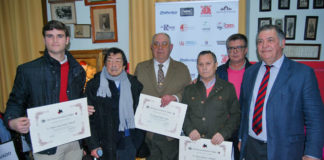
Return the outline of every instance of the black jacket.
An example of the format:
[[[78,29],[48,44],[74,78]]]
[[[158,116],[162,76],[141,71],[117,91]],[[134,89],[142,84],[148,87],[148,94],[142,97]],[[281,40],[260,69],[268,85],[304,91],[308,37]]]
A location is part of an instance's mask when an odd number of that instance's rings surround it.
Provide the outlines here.
[[[116,160],[116,150],[124,147],[123,138],[124,132],[118,132],[119,122],[119,92],[115,85],[114,81],[109,80],[109,87],[111,91],[112,95],[111,97],[98,97],[97,92],[100,82],[100,72],[95,75],[95,77],[87,83],[86,91],[86,95],[88,100],[88,104],[94,106],[96,111],[90,118],[91,136],[85,140],[90,151],[99,147],[103,148],[103,157],[100,158],[103,160]],[[144,86],[139,82],[135,76],[129,75],[128,74],[128,78],[131,84],[131,88],[133,103],[134,115],[139,101],[140,94]],[[130,129],[130,135],[137,150],[143,142],[144,138],[144,131],[137,129]]]
[[[5,115],[5,123],[7,126],[9,120],[21,117],[26,116],[26,109],[55,103],[59,103],[60,87],[60,63],[48,54],[47,50],[44,51],[44,56],[32,61],[18,66],[14,83],[13,87],[8,100]],[[68,59],[69,65],[68,81],[67,92],[68,99],[71,100],[83,97],[83,91],[85,80],[86,75],[84,70],[68,51],[65,51]],[[40,152],[40,153],[45,154],[56,154],[56,147]],[[29,141],[29,136],[27,137],[28,141]]]
[[[222,65],[217,68],[216,73],[219,77],[220,78],[226,81],[228,81],[228,74],[227,69],[229,68],[229,64],[230,60],[229,60],[224,64]],[[249,66],[253,65],[247,60],[249,59],[245,58],[246,62],[245,64],[245,68],[246,70]]]

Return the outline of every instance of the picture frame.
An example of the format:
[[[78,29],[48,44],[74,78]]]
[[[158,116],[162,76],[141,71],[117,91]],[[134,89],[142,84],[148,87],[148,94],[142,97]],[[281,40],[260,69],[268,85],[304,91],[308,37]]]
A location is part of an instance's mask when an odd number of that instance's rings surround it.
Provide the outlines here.
[[[91,19],[92,33],[92,37],[93,43],[99,43],[114,42],[118,42],[117,27],[116,10],[116,6],[114,5],[106,5],[104,6],[94,6],[90,8]]]
[[[272,18],[270,17],[264,17],[262,18],[258,18],[258,30],[263,26],[265,25],[272,24]]]
[[[295,39],[296,29],[296,22],[297,16],[293,15],[287,15],[286,17],[285,15],[284,22],[285,22],[284,25],[285,38],[288,40],[293,40]]]
[[[313,0],[313,8],[316,9],[320,9],[324,8],[324,0]]]
[[[290,0],[278,0],[278,9],[289,9],[290,7]]]
[[[277,25],[282,31],[283,29],[283,20],[281,19],[276,19],[275,22],[276,27]]]
[[[116,0],[84,0],[86,6],[87,5],[94,5],[103,4],[107,4],[116,3]]]
[[[83,0],[48,0],[48,3],[63,3],[70,2],[81,1]]]
[[[66,24],[75,24],[76,22],[76,13],[75,4],[74,2],[71,2],[67,3],[52,3],[50,4],[51,12],[51,16],[52,20],[57,20],[62,22]]]
[[[309,0],[298,0],[297,3],[297,9],[308,9],[309,7]]]
[[[289,58],[290,59],[302,59],[315,60],[319,60],[320,58],[321,48],[321,44],[305,44],[299,43],[301,44],[293,43],[286,43],[285,46],[284,50],[285,56]]]
[[[89,24],[75,24],[74,27],[74,38],[91,38],[91,25]]]
[[[259,11],[262,12],[271,11],[271,0],[260,0],[259,2],[260,6],[259,7]]]
[[[304,39],[305,40],[316,40],[317,29],[318,21],[318,16],[306,16],[305,26]]]

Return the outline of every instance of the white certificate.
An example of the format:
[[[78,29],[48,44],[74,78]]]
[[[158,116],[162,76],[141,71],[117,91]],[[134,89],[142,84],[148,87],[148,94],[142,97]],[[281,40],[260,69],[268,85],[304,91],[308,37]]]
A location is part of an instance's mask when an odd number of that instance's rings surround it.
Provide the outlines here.
[[[0,145],[0,160],[18,160],[18,159],[14,146],[13,141],[11,141],[1,144]]]
[[[202,138],[196,141],[192,141],[189,137],[181,136],[179,142],[180,143],[179,148],[179,160],[231,160],[232,148],[232,142],[229,142],[225,141],[218,145],[216,145],[212,144],[210,139],[202,139]]]
[[[87,103],[87,98],[82,98],[80,99],[74,100],[33,108],[27,110],[28,117],[30,121],[30,133],[32,144],[33,149],[33,153],[45,150],[63,144],[78,140],[90,136],[90,131],[88,114]]]
[[[166,107],[161,107],[161,99],[159,98],[143,94],[141,94],[139,104],[136,111],[135,118],[135,124],[136,128],[142,129],[148,131],[176,138],[179,138],[181,133],[185,115],[187,109],[187,105],[185,104],[174,102],[169,103]]]

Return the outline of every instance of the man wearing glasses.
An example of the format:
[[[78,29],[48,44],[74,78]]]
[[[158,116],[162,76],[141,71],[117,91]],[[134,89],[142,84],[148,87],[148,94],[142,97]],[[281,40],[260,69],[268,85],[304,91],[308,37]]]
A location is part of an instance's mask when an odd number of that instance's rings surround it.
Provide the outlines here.
[[[216,72],[220,78],[225,80],[233,84],[236,92],[237,98],[239,98],[240,94],[240,90],[244,72],[251,64],[246,57],[247,51],[248,53],[248,49],[247,47],[248,41],[245,35],[241,34],[233,34],[226,40],[226,44],[228,56],[229,57],[228,61],[224,64],[218,67],[217,71]],[[239,152],[237,146],[238,141],[237,138],[237,130],[233,135],[234,151],[234,155],[235,159],[239,159]]]
[[[139,63],[136,68],[135,73],[138,79],[144,86],[142,93],[161,98],[161,107],[168,105],[172,101],[176,101],[180,102],[182,98],[182,94],[184,87],[190,83],[191,79],[189,71],[187,67],[183,63],[173,60],[170,56],[173,46],[170,39],[169,35],[165,33],[158,33],[153,36],[152,41],[151,47],[153,58],[149,60]],[[150,156],[146,159],[151,160],[171,160],[178,159],[179,140],[169,137],[149,132],[147,132],[146,137],[146,142],[150,150]]]

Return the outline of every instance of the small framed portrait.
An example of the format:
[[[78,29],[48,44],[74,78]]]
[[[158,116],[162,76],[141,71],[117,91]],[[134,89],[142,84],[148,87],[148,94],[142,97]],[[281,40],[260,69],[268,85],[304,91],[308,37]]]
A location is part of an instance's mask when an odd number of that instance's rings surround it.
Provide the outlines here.
[[[116,0],[85,0],[84,3],[85,1],[85,5],[92,5],[105,4],[116,3]]]
[[[290,0],[278,0],[278,9],[289,9],[290,7]]]
[[[259,8],[260,12],[271,11],[271,0],[260,0],[260,4]]]
[[[51,8],[51,16],[52,20],[57,20],[62,22],[66,24],[74,24],[76,23],[76,19],[75,4],[76,3],[73,2],[69,3],[52,3],[50,4]]]
[[[324,8],[324,0],[313,0],[313,8],[315,9],[319,9]]]
[[[91,38],[91,25],[89,24],[75,24],[74,27],[74,37],[77,38]]]
[[[272,18],[270,17],[266,17],[262,18],[258,18],[258,31],[262,26],[272,24]]]
[[[297,3],[297,9],[308,9],[309,7],[309,0],[298,0]]]
[[[285,27],[284,25],[285,38],[289,40],[293,40],[295,39],[296,25],[296,21],[297,17],[293,15],[287,15],[289,16],[285,16]]]
[[[282,31],[283,29],[283,20],[281,19],[276,19],[275,22],[276,27],[277,25]]]
[[[107,5],[105,6],[94,6],[90,8],[91,17],[92,35],[93,43],[118,42],[117,29],[116,10],[116,6],[114,5]]]
[[[318,16],[306,16],[305,28],[304,39],[305,40],[316,40],[317,26],[318,20]]]

